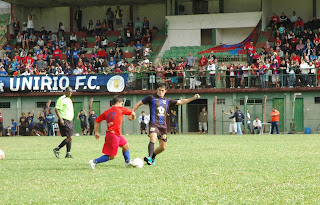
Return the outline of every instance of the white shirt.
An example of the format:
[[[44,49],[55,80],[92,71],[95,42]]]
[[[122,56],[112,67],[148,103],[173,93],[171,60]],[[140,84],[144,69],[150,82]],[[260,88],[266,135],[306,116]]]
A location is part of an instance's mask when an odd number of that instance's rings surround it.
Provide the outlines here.
[[[300,64],[301,75],[302,74],[308,74],[308,70],[309,66],[307,63],[304,63]]]
[[[32,29],[30,28],[34,28],[34,24],[32,19],[30,19],[32,20],[28,19],[27,26],[27,28]]]
[[[250,117],[250,113],[247,113],[247,124],[250,124],[251,122]]]
[[[297,15],[295,15],[291,17],[290,20],[292,23],[296,22],[298,19]]]
[[[72,36],[71,34],[70,39],[70,40],[77,41],[77,39],[76,35]]]
[[[253,126],[256,127],[256,126],[261,127],[262,127],[261,121],[259,119],[258,121],[254,120],[253,122]]]
[[[150,115],[145,115],[144,118],[144,122],[145,124],[149,124],[150,119]],[[139,123],[143,122],[142,121],[142,115],[140,115],[139,118]]]
[[[207,70],[208,70],[210,75],[214,75],[215,74],[215,70],[216,70],[215,64],[210,64],[207,66]]]

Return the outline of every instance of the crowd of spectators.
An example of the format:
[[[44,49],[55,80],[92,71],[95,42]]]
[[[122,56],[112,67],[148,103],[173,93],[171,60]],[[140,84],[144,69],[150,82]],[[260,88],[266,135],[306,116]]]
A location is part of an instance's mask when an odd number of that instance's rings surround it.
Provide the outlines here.
[[[97,21],[94,26],[91,19],[87,27],[88,36],[95,35],[95,45],[90,52],[90,57],[86,56],[88,40],[84,36],[80,43],[80,48],[75,47],[78,41],[75,32],[65,39],[63,34],[60,40],[55,33],[45,31],[43,27],[38,35],[34,35],[32,28],[27,27],[21,30],[15,29],[17,36],[17,45],[21,49],[11,56],[11,47],[6,47],[0,70],[0,76],[10,75],[14,76],[27,75],[70,75],[93,74],[115,74],[128,73],[127,89],[153,89],[156,83],[165,82],[172,88],[215,88],[218,82],[222,88],[259,87],[265,88],[273,86],[277,87],[320,86],[320,62],[319,64],[320,21],[314,18],[306,23],[293,12],[293,16],[289,20],[283,12],[280,17],[275,14],[271,17],[270,26],[274,34],[274,47],[268,41],[258,54],[252,41],[245,47],[248,56],[247,63],[239,64],[228,64],[224,62],[219,62],[212,51],[207,57],[203,55],[197,61],[191,52],[187,56],[154,65],[150,58],[152,54],[151,44],[152,36],[147,18],[141,23],[138,17],[135,23],[130,20],[124,33],[124,39],[121,35],[114,43],[115,47],[110,47],[106,32],[111,25],[110,20]],[[134,42],[134,59],[130,64],[124,56],[123,46],[130,46],[130,42]],[[62,32],[64,28],[61,22],[58,26]],[[116,11],[119,18],[123,12]],[[66,54],[66,58],[62,60],[62,54]],[[25,48],[33,48],[26,52]],[[122,25],[119,19],[117,25]],[[15,19],[16,24],[20,23]]]

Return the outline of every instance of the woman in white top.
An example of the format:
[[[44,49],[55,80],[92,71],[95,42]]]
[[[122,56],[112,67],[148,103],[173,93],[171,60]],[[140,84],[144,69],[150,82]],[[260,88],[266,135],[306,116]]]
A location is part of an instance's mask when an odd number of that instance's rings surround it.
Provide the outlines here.
[[[315,66],[311,60],[309,63],[309,81],[307,86],[309,87],[309,86],[313,87],[315,83]]]
[[[33,19],[32,15],[29,15],[28,17],[27,28],[29,35],[32,33],[34,33],[34,26]]]
[[[70,35],[70,45],[68,46],[73,47],[71,45],[73,44],[75,46],[77,42],[77,37],[74,32],[73,34],[72,32],[72,35]]]
[[[16,37],[16,46],[15,46],[16,48],[19,44],[22,49],[23,35],[22,37],[21,32],[19,32]]]
[[[235,75],[234,68],[234,64],[232,64],[229,70],[230,72],[229,71],[230,81],[230,88],[234,88],[235,86]]]

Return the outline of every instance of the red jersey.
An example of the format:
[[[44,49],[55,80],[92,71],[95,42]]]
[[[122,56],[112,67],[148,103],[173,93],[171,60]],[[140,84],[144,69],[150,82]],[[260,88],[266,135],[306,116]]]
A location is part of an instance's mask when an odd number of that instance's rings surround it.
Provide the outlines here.
[[[271,21],[278,23],[280,20],[279,16],[275,15],[271,17]]]
[[[55,49],[53,52],[53,58],[58,57],[60,60],[61,58],[61,50],[59,49]]]
[[[205,66],[208,62],[209,61],[205,58],[200,58],[199,63],[200,66]]]
[[[177,66],[176,69],[177,73],[178,71],[178,76],[183,76],[183,67],[181,66]]]
[[[106,132],[111,131],[112,131],[118,136],[122,135],[121,134],[121,127],[123,119],[123,115],[131,115],[133,111],[124,107],[113,106],[107,110],[99,116],[96,120],[96,122],[100,123],[101,121],[106,120],[107,124],[107,128]]]
[[[101,57],[106,58],[107,54],[106,55],[106,51],[102,50],[99,50],[97,53],[98,57],[103,58]]]
[[[253,54],[255,53],[255,47],[254,46],[249,44],[250,45],[245,46],[244,50],[245,49],[249,50],[246,52]]]

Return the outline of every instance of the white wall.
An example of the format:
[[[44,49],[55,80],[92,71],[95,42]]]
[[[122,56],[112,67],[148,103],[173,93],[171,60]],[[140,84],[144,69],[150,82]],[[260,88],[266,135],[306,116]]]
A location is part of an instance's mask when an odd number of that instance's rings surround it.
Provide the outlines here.
[[[261,1],[259,0],[224,0],[224,12],[227,13],[247,12],[251,12],[260,11],[261,7]]]
[[[217,45],[224,44],[233,44],[241,42],[248,37],[251,32],[253,31],[254,27],[249,27],[245,28],[234,28],[220,29],[216,29],[217,33],[216,31],[217,34],[219,33],[219,36],[220,37],[216,38],[216,43]]]
[[[69,14],[70,12],[69,7],[44,8],[23,8],[16,6],[14,8],[14,13],[15,17],[17,17],[20,22],[20,26],[22,27],[23,22],[27,22],[28,16],[29,14],[34,15],[33,22],[34,22],[35,30],[40,30],[42,26],[43,28],[44,26],[47,31],[52,31],[56,32],[58,30],[58,26],[59,22],[63,23],[67,31],[70,30],[70,23]]]
[[[163,27],[165,21],[166,11],[166,5],[164,4],[148,4],[146,5],[139,5],[138,8],[137,16],[140,17],[141,21],[143,20],[143,17],[147,17],[147,18],[149,21],[151,29],[154,26],[158,27],[159,29]]]
[[[167,41],[169,48],[173,46],[201,46],[201,29],[209,29],[216,28],[218,31],[216,35],[217,40],[217,44],[225,42],[230,42],[237,43],[245,39],[250,33],[253,29],[258,23],[261,17],[261,12],[248,12],[244,13],[234,13],[195,15],[171,16],[167,16],[168,22],[168,36]]]

